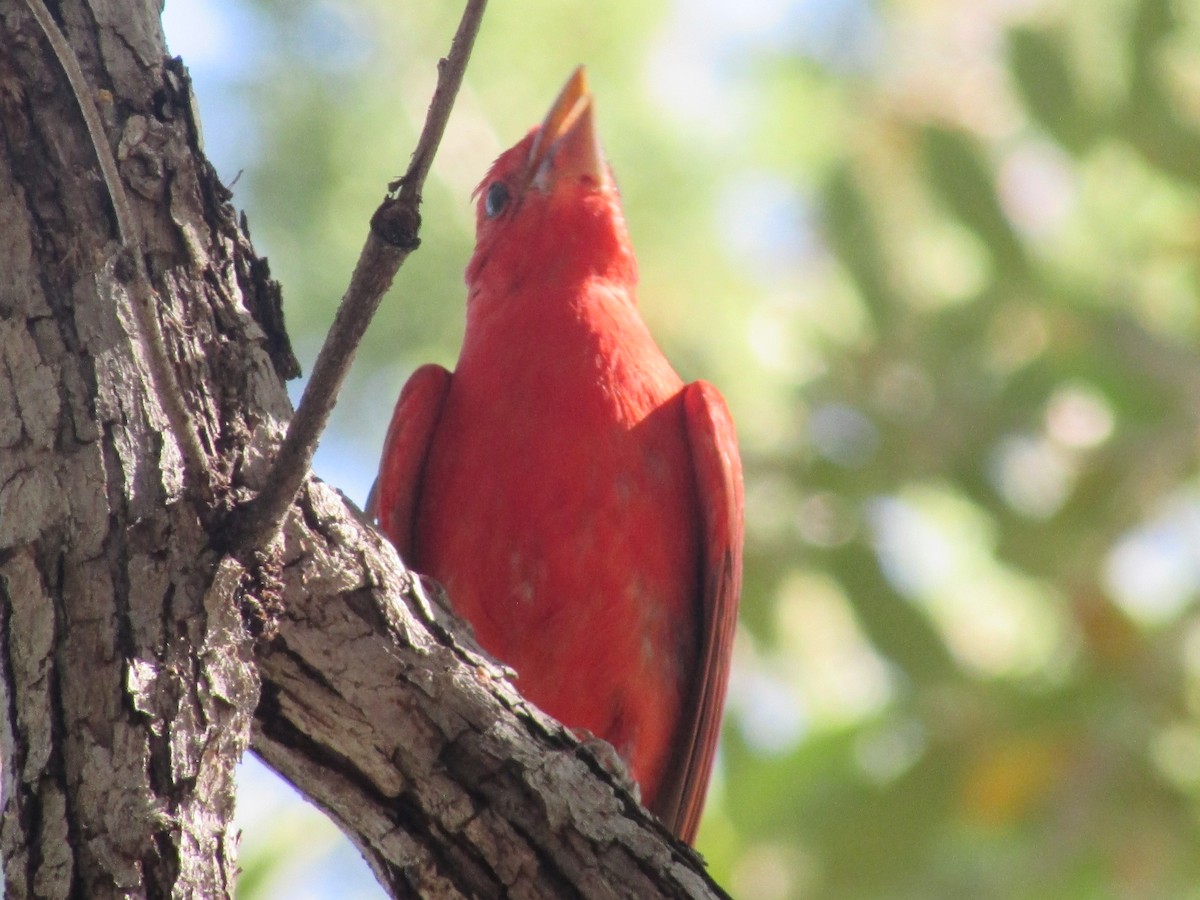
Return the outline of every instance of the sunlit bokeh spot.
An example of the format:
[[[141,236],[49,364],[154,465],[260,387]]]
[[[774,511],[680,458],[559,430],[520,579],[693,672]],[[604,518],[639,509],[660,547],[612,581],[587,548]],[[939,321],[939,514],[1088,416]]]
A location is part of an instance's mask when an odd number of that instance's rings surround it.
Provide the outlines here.
[[[1190,489],[1166,501],[1154,517],[1128,532],[1113,548],[1107,559],[1105,573],[1107,585],[1119,605],[1135,620],[1145,625],[1161,625],[1175,620],[1200,590],[1200,499]]]
[[[911,488],[903,497],[881,498],[872,503],[870,518],[874,543],[885,571],[898,589],[929,612],[950,648],[965,665],[986,675],[1026,675],[1050,672],[1056,656],[1064,651],[1062,624],[1052,590],[1009,568],[995,558],[991,528],[979,509],[941,488]]]
[[[1056,514],[1066,500],[1077,473],[1076,463],[1061,447],[1039,435],[1009,435],[1002,439],[995,448],[990,459],[989,472],[994,487],[1015,511],[1034,519],[1044,519]]]
[[[1115,426],[1113,410],[1107,398],[1092,387],[1082,384],[1069,384],[1057,389],[1047,404],[1045,416],[1046,429],[1049,436],[1058,443],[1069,448],[1084,450],[1101,445],[1111,436]]]

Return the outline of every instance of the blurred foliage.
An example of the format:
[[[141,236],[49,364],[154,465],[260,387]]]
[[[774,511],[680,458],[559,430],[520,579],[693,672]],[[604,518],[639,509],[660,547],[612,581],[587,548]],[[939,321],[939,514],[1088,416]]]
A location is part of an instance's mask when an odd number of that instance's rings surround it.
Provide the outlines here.
[[[320,461],[324,475],[362,501],[393,398],[410,369],[431,358],[452,365],[462,324],[461,270],[472,242],[469,193],[493,156],[537,121],[572,65],[585,60],[642,265],[642,310],[683,375],[713,380],[729,398],[741,431],[749,487],[746,589],[726,738],[700,845],[719,881],[741,898],[1200,898],[1200,560],[1198,251],[1200,240],[1200,7],[1170,0],[1111,0],[1104,5],[1032,0],[747,0],[734,4],[527,2],[493,4],[426,201],[424,237],[368,338]],[[402,169],[456,15],[454,4],[261,0],[237,6],[239,67],[199,97],[210,133],[209,102],[234,109],[214,152],[227,178],[245,168],[237,196],[284,286],[292,337],[311,360],[385,183]]]

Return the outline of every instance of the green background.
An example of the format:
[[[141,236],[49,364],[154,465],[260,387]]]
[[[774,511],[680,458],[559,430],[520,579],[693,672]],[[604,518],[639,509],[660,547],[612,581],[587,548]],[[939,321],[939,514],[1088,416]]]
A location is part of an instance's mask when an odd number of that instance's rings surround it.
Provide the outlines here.
[[[730,893],[742,898],[1200,898],[1200,614],[1198,267],[1200,232],[1200,6],[1165,0],[978,0],[758,0],[694,2],[494,0],[425,198],[423,246],[407,263],[364,343],[317,462],[319,474],[363,502],[395,394],[420,362],[454,363],[463,320],[462,270],[472,245],[471,191],[493,157],[537,122],[574,64],[588,64],[602,137],[619,182],[642,269],[642,313],[683,377],[712,380],[727,397],[739,427],[747,478],[746,584],[725,735],[699,848]],[[284,288],[289,329],[307,371],[387,182],[403,170],[459,10],[451,2],[168,0],[167,40],[193,69],[209,150]],[[242,797],[244,897],[378,895],[365,868],[316,815],[280,801],[278,788],[248,767]]]

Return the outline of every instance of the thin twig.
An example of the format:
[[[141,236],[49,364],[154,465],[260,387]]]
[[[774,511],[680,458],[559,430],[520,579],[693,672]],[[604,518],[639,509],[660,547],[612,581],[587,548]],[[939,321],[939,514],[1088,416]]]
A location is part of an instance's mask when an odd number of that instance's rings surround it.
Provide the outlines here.
[[[45,34],[70,85],[85,122],[108,191],[114,207],[118,229],[118,239],[126,246],[138,243],[132,215],[115,160],[110,150],[99,113],[93,100],[89,86],[76,56],[42,0],[26,0],[26,4]]]
[[[26,0],[26,5],[44,33],[68,81],[84,120],[115,214],[119,241],[132,261],[133,275],[131,283],[134,315],[138,328],[137,338],[142,345],[159,405],[163,409],[184,461],[186,483],[199,502],[209,502],[212,496],[208,462],[169,357],[155,307],[157,297],[151,286],[145,264],[140,233],[87,80],[76,55],[42,0]]]
[[[459,90],[486,5],[486,0],[468,0],[447,57],[439,61],[437,82],[424,125],[407,172],[389,188],[398,195],[388,195],[372,217],[370,231],[332,325],[262,492],[234,518],[226,533],[231,547],[244,554],[265,546],[279,528],[309,470],[317,444],[362,337],[401,264],[418,245],[421,192]]]
[[[442,139],[465,73],[465,68],[487,1],[476,2],[469,0],[459,28],[452,41],[448,56],[438,62],[439,77],[427,111],[426,119],[407,171],[400,181],[398,200],[409,203],[419,203],[420,193]]]

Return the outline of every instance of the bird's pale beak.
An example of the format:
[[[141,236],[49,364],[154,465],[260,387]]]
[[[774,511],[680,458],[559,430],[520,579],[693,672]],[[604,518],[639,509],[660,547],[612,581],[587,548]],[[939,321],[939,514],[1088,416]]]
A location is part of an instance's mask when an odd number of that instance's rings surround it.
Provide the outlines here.
[[[597,187],[606,180],[606,168],[594,125],[592,96],[588,88],[584,66],[580,66],[572,73],[545,118],[531,147],[527,170],[532,184],[540,190],[549,191],[554,184],[569,178],[591,180]]]

